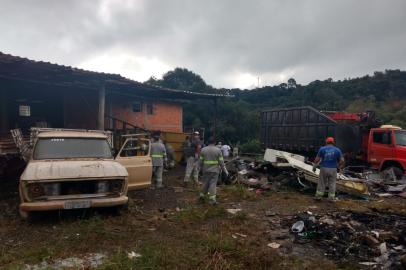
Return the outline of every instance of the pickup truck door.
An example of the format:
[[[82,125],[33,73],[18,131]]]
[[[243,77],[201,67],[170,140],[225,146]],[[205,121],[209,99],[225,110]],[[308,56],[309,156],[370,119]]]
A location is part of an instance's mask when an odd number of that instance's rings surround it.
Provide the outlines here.
[[[373,168],[379,168],[380,164],[386,159],[390,159],[394,157],[394,150],[392,138],[392,132],[385,130],[377,130],[373,131],[371,143],[369,146],[369,161]]]
[[[116,157],[116,161],[123,165],[127,170],[129,175],[128,182],[128,190],[143,188],[151,185],[152,171],[152,161],[150,155],[150,142],[148,139],[134,138],[127,138],[122,147],[118,153]]]

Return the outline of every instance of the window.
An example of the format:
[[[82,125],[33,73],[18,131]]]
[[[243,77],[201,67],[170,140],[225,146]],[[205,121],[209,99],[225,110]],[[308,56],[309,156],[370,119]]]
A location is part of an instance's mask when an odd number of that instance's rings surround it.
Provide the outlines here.
[[[35,146],[34,153],[34,160],[51,159],[81,158],[103,158],[108,159],[112,158],[111,150],[107,140],[106,139],[90,138],[63,138],[59,137],[57,138],[42,138],[38,140]]]
[[[25,105],[20,105],[19,108],[19,116],[23,116],[27,117],[31,116],[30,107],[31,106]]]
[[[406,131],[395,131],[395,139],[396,145],[402,146],[406,146]]]
[[[148,140],[138,139],[130,139],[126,141],[125,146],[124,146],[119,154],[120,157],[128,157],[141,156],[145,156],[149,154],[149,142]]]
[[[152,115],[154,114],[153,105],[152,103],[147,103],[146,108],[147,113],[148,115]]]
[[[374,132],[373,137],[373,142],[379,144],[386,144],[390,145],[391,143],[391,132]]]
[[[132,111],[135,112],[141,112],[142,110],[142,103],[140,102],[133,102],[132,105]]]

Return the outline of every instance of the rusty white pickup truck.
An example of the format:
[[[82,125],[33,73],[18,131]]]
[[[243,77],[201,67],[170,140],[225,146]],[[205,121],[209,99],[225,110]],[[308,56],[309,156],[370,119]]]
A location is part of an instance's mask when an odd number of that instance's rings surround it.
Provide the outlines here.
[[[128,200],[127,193],[128,189],[144,188],[151,184],[152,165],[150,155],[150,145],[149,140],[132,138],[127,139],[116,157],[113,157],[108,137],[104,132],[76,130],[44,130],[38,132],[32,141],[32,148],[27,166],[20,178],[19,190],[21,203],[19,209],[22,218],[29,218],[33,212],[38,211],[103,207],[119,207],[127,204]]]

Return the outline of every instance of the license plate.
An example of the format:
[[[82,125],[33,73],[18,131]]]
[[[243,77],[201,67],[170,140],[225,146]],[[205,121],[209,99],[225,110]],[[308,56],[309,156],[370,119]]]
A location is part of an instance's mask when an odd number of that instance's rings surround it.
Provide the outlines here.
[[[90,208],[91,204],[91,201],[66,201],[64,205],[64,209],[77,209],[86,208]]]

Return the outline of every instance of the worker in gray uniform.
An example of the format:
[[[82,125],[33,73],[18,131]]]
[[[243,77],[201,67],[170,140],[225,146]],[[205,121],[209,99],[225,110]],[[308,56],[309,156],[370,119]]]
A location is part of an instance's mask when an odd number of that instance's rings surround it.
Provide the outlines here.
[[[156,186],[157,188],[161,188],[163,187],[162,180],[162,176],[164,167],[164,163],[168,162],[167,161],[167,159],[166,150],[164,145],[160,140],[160,135],[156,133],[153,137],[153,141],[151,145],[151,155],[153,170],[153,180],[152,187]]]
[[[199,132],[195,131],[194,134],[193,138],[189,140],[187,140],[183,143],[184,151],[184,155],[186,162],[186,170],[184,180],[184,186],[186,187],[193,173],[193,180],[195,184],[198,184],[199,170],[199,159],[201,148],[201,144],[200,136]]]
[[[200,160],[203,176],[202,175],[203,184],[203,188],[201,194],[200,192],[199,201],[204,201],[206,195],[208,195],[210,204],[217,204],[216,195],[217,182],[219,177],[220,167],[227,176],[228,172],[225,166],[224,161],[221,150],[215,146],[215,138],[209,138],[209,145],[205,147],[201,150],[200,156]]]

